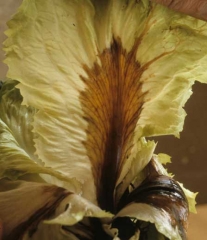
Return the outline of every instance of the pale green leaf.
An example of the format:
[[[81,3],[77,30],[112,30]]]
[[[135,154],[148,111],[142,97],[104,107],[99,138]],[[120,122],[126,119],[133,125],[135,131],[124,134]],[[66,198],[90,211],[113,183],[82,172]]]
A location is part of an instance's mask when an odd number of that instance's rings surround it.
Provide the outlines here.
[[[54,210],[69,193],[64,189],[56,186],[43,183],[39,183],[20,181],[15,181],[1,180],[0,190],[0,217],[3,222],[3,240],[7,240],[8,239],[13,240],[20,239],[25,232],[31,230],[30,233],[34,231],[39,222],[50,217],[54,215]]]
[[[12,133],[13,137],[15,138],[18,143],[20,148],[24,149],[31,159],[33,159],[36,163],[38,160],[40,164],[41,163],[34,154],[35,153],[34,140],[35,135],[32,131],[33,128],[32,125],[34,114],[38,111],[32,107],[21,106],[22,101],[22,97],[19,90],[15,88],[18,83],[17,81],[8,80],[3,83],[0,92],[0,118],[3,123],[9,128]]]
[[[188,201],[189,207],[190,212],[195,213],[197,213],[196,208],[196,197],[198,193],[195,193],[185,188],[182,183],[179,183],[179,184],[184,192],[186,197]]]
[[[57,224],[66,225],[70,226],[75,224],[82,220],[85,217],[104,218],[112,218],[113,214],[106,212],[102,210],[97,206],[88,201],[80,196],[79,196],[75,194],[71,194],[66,198],[65,198],[63,203],[61,204],[64,205],[68,205],[67,210],[55,218],[50,220],[45,221],[45,223],[52,224]]]
[[[160,153],[156,156],[158,157],[158,161],[162,164],[164,165],[168,163],[171,163],[171,157],[169,155],[162,153]]]
[[[82,68],[82,64],[92,65],[97,53],[94,49],[95,48],[93,35],[94,29],[90,28],[93,17],[93,8],[90,1],[44,1],[38,0],[32,1],[24,0],[13,20],[9,22],[9,29],[7,33],[10,37],[5,44],[8,57],[8,62],[11,70],[14,66],[16,61],[20,63],[21,72],[15,70],[15,78],[21,82],[21,92],[24,97],[23,102],[40,110],[34,117],[34,129],[37,136],[35,140],[35,145],[38,156],[45,164],[45,166],[54,168],[60,172],[77,178],[83,182],[90,178],[93,183],[90,162],[87,156],[83,143],[86,138],[85,130],[87,126],[85,122],[80,116],[82,112],[79,101],[79,91],[83,90],[84,86],[80,79],[80,75],[84,75]],[[30,82],[23,91],[22,79]],[[28,100],[23,92],[31,99]],[[27,63],[31,66],[28,69]],[[78,49],[77,53],[74,49]]]
[[[172,226],[171,217],[168,212],[159,209],[150,205],[141,203],[133,203],[129,205],[128,205],[117,214],[116,218],[119,217],[125,217],[127,216],[133,219],[134,218],[145,222],[149,222],[153,224],[155,224],[155,226],[158,232],[159,232],[171,240],[182,240],[182,239],[179,233],[177,226]],[[160,237],[158,233],[157,236],[154,232],[154,238],[152,239],[159,240],[160,240]]]
[[[34,114],[36,111],[34,108],[21,105],[22,99],[19,90],[14,87],[18,82],[9,80],[4,83],[0,92],[0,161],[0,178],[5,178],[16,179],[24,175],[29,174],[45,174],[50,176],[43,175],[41,176],[46,180],[50,177],[50,182],[55,181],[60,183],[56,185],[63,185],[68,188],[72,191],[80,191],[81,187],[74,178],[72,179],[59,173],[53,169],[45,167],[41,161],[34,154],[35,149],[33,141],[34,135],[32,131],[32,123]],[[60,182],[64,182],[61,184]]]

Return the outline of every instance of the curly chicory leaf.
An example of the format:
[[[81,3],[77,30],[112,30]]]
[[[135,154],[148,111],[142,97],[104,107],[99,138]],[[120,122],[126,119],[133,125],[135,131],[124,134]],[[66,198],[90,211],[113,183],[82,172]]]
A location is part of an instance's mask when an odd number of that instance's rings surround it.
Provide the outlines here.
[[[206,23],[174,12],[162,6],[151,3],[147,0],[137,1],[121,1],[113,0],[102,3],[98,1],[58,1],[24,0],[18,12],[9,23],[9,29],[6,33],[9,39],[5,42],[6,62],[9,67],[8,77],[16,79],[20,82],[18,86],[23,96],[23,103],[39,109],[34,118],[35,145],[38,156],[47,166],[52,166],[61,172],[77,178],[81,181],[87,180],[91,174],[91,168],[96,180],[95,184],[99,189],[102,175],[108,174],[105,165],[115,169],[117,178],[126,174],[126,170],[122,171],[125,161],[131,162],[137,150],[132,147],[141,136],[153,136],[171,134],[178,135],[182,129],[185,113],[182,107],[191,94],[190,90],[195,79],[205,82],[206,42]],[[122,133],[119,141],[122,151],[117,155],[117,147],[113,145],[113,152],[110,148],[113,135],[118,136],[118,132]],[[107,163],[108,159],[114,157],[118,159]],[[79,159],[72,162],[68,159]],[[116,125],[117,117],[120,123]],[[115,179],[111,180],[115,186]]]
[[[152,163],[152,157],[155,146],[154,142],[146,141],[145,137],[171,134],[179,137],[186,114],[183,107],[191,93],[191,88],[195,80],[207,83],[207,74],[205,70],[207,58],[207,23],[172,11],[164,7],[146,0],[75,0],[24,0],[17,13],[8,24],[9,28],[6,33],[8,38],[5,42],[6,62],[9,67],[8,78],[16,79],[23,99],[21,111],[33,109],[32,119],[25,114],[23,124],[27,131],[21,130],[22,136],[17,133],[19,122],[12,120],[8,124],[9,118],[1,120],[3,132],[1,139],[6,150],[2,152],[2,165],[10,175],[14,168],[24,172],[39,173],[49,173],[45,176],[40,175],[45,181],[55,183],[53,176],[63,181],[60,177],[72,179],[76,178],[81,183],[83,191],[82,196],[102,209],[119,215],[105,223],[98,219],[98,226],[105,226],[110,236],[116,238],[126,236],[111,229],[120,217],[125,217],[132,223],[131,217],[141,222],[130,231],[125,230],[132,239],[152,238],[152,234],[158,239],[185,239],[185,231],[188,212],[188,202],[193,210],[195,195],[180,187],[156,160],[153,181],[149,181],[148,165]],[[65,228],[75,240],[80,237],[79,225],[74,226],[76,234],[71,229],[72,214],[67,210],[62,216],[56,218],[55,223],[70,225]],[[154,203],[152,198],[161,198],[166,203],[163,208]],[[144,236],[143,222],[151,222],[148,235]],[[3,108],[1,117],[8,111],[9,107],[3,103],[7,107]],[[80,221],[84,219],[86,210],[82,210]],[[12,154],[9,161],[5,161],[8,152]],[[141,206],[142,211],[130,213]],[[158,191],[152,192],[159,182]],[[152,212],[152,217],[147,216],[147,212]],[[39,236],[45,236],[43,229]],[[19,114],[12,110],[11,115]],[[33,159],[34,151],[37,157]],[[167,215],[161,215],[165,210]],[[187,201],[183,189],[189,200]],[[101,217],[94,214],[95,218]]]
[[[3,222],[3,239],[9,239],[14,240],[21,239],[24,232],[29,231],[33,229],[37,226],[40,221],[46,219],[53,214],[56,208],[60,203],[69,193],[65,189],[55,186],[43,183],[28,182],[22,181],[15,181],[1,180],[0,193],[0,216]]]
[[[22,99],[19,90],[15,88],[18,82],[16,81],[7,80],[2,86],[0,90],[0,159],[0,178],[8,178],[14,180],[22,176],[29,174],[48,174],[41,176],[45,179],[50,178],[46,175],[49,175],[51,180],[56,178],[64,182],[64,186],[70,189],[70,191],[80,192],[81,187],[75,180],[61,174],[51,168],[46,168],[39,159],[35,156],[34,139],[34,134],[32,130],[33,115],[38,111],[31,107],[21,106]]]

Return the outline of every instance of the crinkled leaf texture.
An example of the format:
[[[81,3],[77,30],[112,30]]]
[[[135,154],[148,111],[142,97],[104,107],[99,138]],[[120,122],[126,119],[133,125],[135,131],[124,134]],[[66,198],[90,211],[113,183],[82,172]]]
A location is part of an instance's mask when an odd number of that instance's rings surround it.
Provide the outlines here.
[[[18,82],[9,80],[5,82],[0,90],[0,143],[1,141],[0,150],[0,179],[4,178],[8,178],[14,180],[24,175],[29,174],[46,174],[51,176],[51,178],[56,178],[64,182],[64,186],[72,191],[80,191],[80,186],[75,179],[71,179],[59,173],[54,169],[50,167],[44,167],[44,165],[38,157],[34,155],[35,150],[33,142],[35,135],[32,131],[32,124],[34,113],[38,111],[31,107],[21,106],[22,99],[19,90],[15,88]],[[44,175],[41,176],[44,178]]]
[[[24,0],[14,18],[8,24],[9,28],[6,33],[8,37],[4,44],[6,63],[9,67],[8,78],[18,80],[14,82],[9,80],[2,87],[0,97],[0,176],[3,186],[8,187],[5,178],[12,180],[13,188],[2,192],[0,217],[3,221],[3,240],[12,233],[13,239],[36,239],[147,239],[151,240],[172,239],[186,239],[186,224],[189,204],[190,210],[194,211],[195,195],[176,183],[161,165],[169,160],[165,155],[153,156],[156,144],[152,141],[146,141],[145,137],[171,134],[179,137],[186,114],[183,107],[191,93],[191,87],[195,80],[207,83],[206,63],[207,59],[207,23],[172,11],[164,7],[144,0]],[[8,219],[10,209],[7,202],[3,200],[5,195],[11,199],[12,209],[23,209],[25,200],[28,204],[28,209],[22,211],[14,223]],[[54,189],[48,199],[43,190],[44,186]],[[60,199],[55,193],[59,188],[64,197]],[[30,196],[32,183],[38,191]],[[51,211],[45,215],[45,203]],[[41,209],[40,216],[36,220],[35,213]],[[23,185],[18,183],[17,178],[25,181]],[[15,238],[16,227],[21,230]],[[33,206],[32,198],[39,200]],[[28,228],[23,231],[23,222]]]
[[[3,239],[21,239],[23,233],[31,228],[35,228],[40,220],[46,218],[52,214],[57,206],[68,194],[65,189],[54,186],[48,184],[40,183],[19,181],[15,181],[1,180],[0,205],[0,216],[3,222]]]
[[[66,206],[70,203],[70,208],[73,212],[67,222],[67,224],[73,224],[81,220],[85,216],[108,217],[112,215],[106,213],[96,206],[84,200],[79,196],[70,192],[63,188],[58,187],[54,185],[37,182],[22,181],[16,180],[18,181],[1,180],[0,195],[0,215],[3,222],[3,239],[17,240],[18,239],[50,239],[51,233],[55,234],[52,239],[64,239],[64,238],[61,232],[61,225],[57,225],[53,227],[47,226],[41,226],[37,228],[40,221],[56,216],[59,221],[55,219],[51,220],[53,222],[64,223],[64,221],[61,222],[61,213],[64,212]],[[66,239],[71,239],[69,233]]]

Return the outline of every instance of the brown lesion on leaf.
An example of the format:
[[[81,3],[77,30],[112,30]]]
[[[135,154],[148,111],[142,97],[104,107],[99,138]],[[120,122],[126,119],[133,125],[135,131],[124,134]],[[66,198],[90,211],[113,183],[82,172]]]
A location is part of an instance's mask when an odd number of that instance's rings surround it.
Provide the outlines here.
[[[58,187],[51,185],[52,186],[48,186],[42,187],[42,194],[44,194],[48,193],[48,198],[43,204],[38,206],[37,210],[34,212],[31,211],[31,215],[25,216],[25,220],[21,222],[14,228],[10,231],[4,231],[3,233],[2,240],[18,240],[22,239],[25,233],[27,233],[29,237],[32,237],[38,229],[38,224],[42,221],[51,218],[55,212],[56,209],[65,197],[67,197],[70,193],[64,189],[60,187]],[[29,206],[16,206],[18,207],[22,207],[22,211],[24,211],[24,207],[25,208]],[[34,201],[36,200],[34,199],[30,199]],[[7,227],[9,226],[4,226]]]
[[[86,85],[86,89],[80,96],[82,106],[84,113],[84,118],[88,123],[87,136],[87,140],[84,144],[87,150],[88,155],[92,163],[94,177],[97,189],[98,202],[103,209],[113,211],[113,194],[114,188],[117,178],[124,163],[131,150],[134,131],[143,106],[144,98],[145,93],[142,92],[142,83],[140,80],[144,70],[140,65],[136,58],[137,49],[141,41],[138,38],[135,42],[133,47],[129,53],[123,47],[120,39],[114,39],[110,48],[104,50],[99,56],[99,61],[95,62],[92,68],[84,66],[87,77],[81,77]]]
[[[119,210],[128,204],[134,202],[141,203],[145,203],[153,206],[161,210],[165,210],[168,213],[171,220],[171,223],[174,228],[178,228],[179,233],[183,240],[187,239],[186,235],[188,215],[189,215],[189,208],[187,200],[185,195],[182,189],[176,181],[172,178],[168,176],[163,175],[159,173],[156,167],[155,161],[152,159],[149,164],[145,167],[146,179],[142,183],[142,184],[135,189],[130,193],[125,194],[125,197],[120,200],[119,206]]]

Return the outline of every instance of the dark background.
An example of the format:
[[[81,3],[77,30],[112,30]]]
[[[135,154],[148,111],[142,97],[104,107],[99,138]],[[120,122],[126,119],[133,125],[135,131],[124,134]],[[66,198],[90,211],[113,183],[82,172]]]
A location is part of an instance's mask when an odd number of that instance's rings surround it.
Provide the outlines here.
[[[163,152],[169,154],[172,158],[172,163],[167,165],[168,170],[174,174],[175,174],[175,179],[182,183],[189,189],[195,192],[199,192],[197,198],[197,202],[200,204],[207,203],[207,145],[207,85],[196,82],[196,83],[193,87],[193,94],[187,103],[185,107],[187,114],[185,121],[184,128],[180,135],[180,139],[176,138],[172,136],[166,136],[155,138],[158,143],[156,150],[157,153]]]

